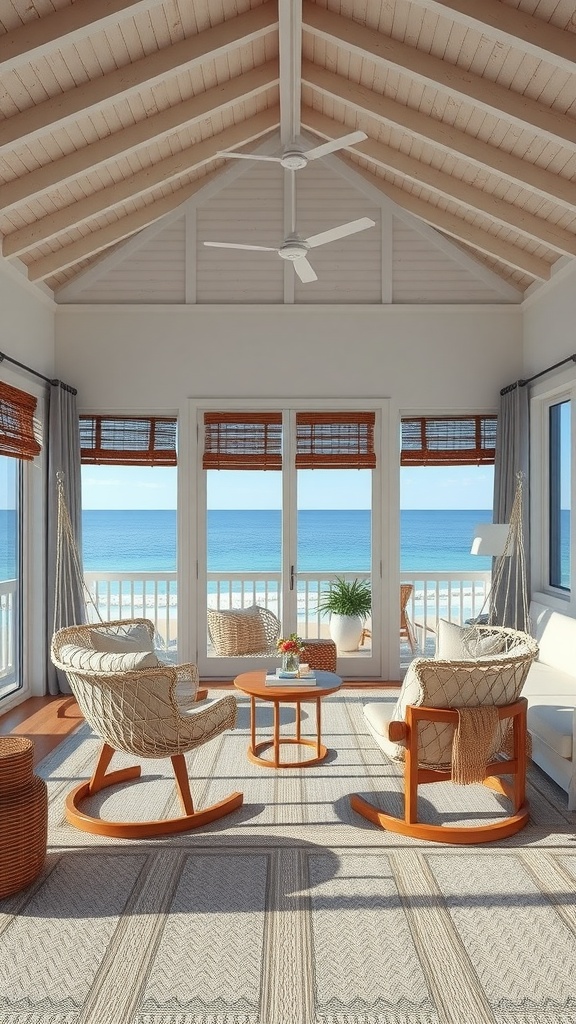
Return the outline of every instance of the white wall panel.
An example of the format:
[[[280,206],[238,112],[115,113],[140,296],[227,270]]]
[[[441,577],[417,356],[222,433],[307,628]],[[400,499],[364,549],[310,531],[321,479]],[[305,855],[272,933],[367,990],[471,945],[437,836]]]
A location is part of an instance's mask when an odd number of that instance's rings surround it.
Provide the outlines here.
[[[82,290],[79,301],[86,302],[137,303],[183,303],[185,299],[185,219],[183,214],[181,218],[168,224],[166,228],[158,233],[99,278]]]
[[[450,256],[416,230],[397,218],[393,218],[393,303],[432,303],[455,302],[459,303],[482,302],[490,303],[501,301],[501,296],[483,280],[458,263],[457,258]]]
[[[574,329],[576,321],[576,264],[570,263],[524,303],[524,359],[523,376],[529,376],[575,353],[576,349],[576,339]]]
[[[500,388],[520,376],[522,316],[518,306],[498,307],[302,306],[238,306],[227,308],[213,306],[113,308],[100,306],[59,307],[57,314],[57,368],[79,387],[79,406],[85,410],[178,411],[191,396],[347,397],[390,396],[400,410],[435,411],[496,410]]]
[[[230,186],[226,187],[197,211],[197,276],[196,303],[281,303],[283,299],[283,285],[284,263],[276,253],[262,253],[246,251],[217,249],[204,246],[204,241],[225,241],[279,247],[283,239],[283,171],[278,164],[255,161],[246,165],[246,172]]]

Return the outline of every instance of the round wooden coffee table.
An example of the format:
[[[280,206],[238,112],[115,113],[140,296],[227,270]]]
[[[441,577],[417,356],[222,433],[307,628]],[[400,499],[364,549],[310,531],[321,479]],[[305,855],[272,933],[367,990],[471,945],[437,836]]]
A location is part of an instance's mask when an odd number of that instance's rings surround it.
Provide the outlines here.
[[[250,696],[250,718],[251,740],[247,750],[248,758],[253,762],[262,766],[272,768],[296,768],[319,763],[327,756],[328,751],[321,741],[321,698],[337,691],[342,684],[342,679],[332,672],[316,671],[316,685],[308,685],[303,683],[283,685],[281,681],[274,685],[266,685],[266,670],[259,670],[240,674],[234,681],[235,688]],[[256,698],[273,704],[273,738],[256,743]],[[314,700],[316,705],[316,739],[302,738],[300,707],[301,702]],[[280,704],[295,703],[297,716],[295,736],[291,737],[280,736]],[[280,747],[285,744],[294,744],[312,747],[315,752],[311,757],[296,761],[280,762]],[[273,760],[260,757],[261,752],[271,747],[273,751]]]

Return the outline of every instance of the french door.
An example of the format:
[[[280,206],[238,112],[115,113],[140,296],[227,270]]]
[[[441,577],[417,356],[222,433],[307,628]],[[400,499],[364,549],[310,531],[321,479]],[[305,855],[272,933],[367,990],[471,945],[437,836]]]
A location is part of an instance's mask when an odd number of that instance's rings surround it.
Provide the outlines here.
[[[281,621],[281,636],[294,632],[309,640],[330,638],[329,616],[321,612],[322,601],[336,579],[368,581],[372,595],[372,608],[356,649],[338,652],[338,671],[348,678],[381,678],[383,652],[388,640],[379,627],[382,620],[382,433],[387,427],[386,403],[314,402],[224,402],[196,403],[195,416],[197,445],[193,460],[197,469],[196,534],[197,660],[202,676],[218,678],[277,663],[274,655],[256,657],[249,642],[243,654],[242,638],[231,641],[214,638],[214,622],[228,623],[229,619],[208,613],[254,607],[265,608]]]

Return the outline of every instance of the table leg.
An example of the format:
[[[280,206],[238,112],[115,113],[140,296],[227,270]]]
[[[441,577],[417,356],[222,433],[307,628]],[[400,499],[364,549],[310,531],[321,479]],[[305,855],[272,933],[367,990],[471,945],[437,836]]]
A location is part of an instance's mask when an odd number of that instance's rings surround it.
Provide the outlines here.
[[[274,736],[273,740],[274,762],[274,767],[280,767],[280,723],[279,702],[274,700]]]
[[[316,722],[317,744],[317,757],[321,757],[321,698],[317,696],[316,701]]]
[[[301,702],[297,702],[295,707],[296,717],[296,740],[300,742],[301,736]]]
[[[251,695],[250,702],[251,711],[250,714],[251,736],[251,747],[253,753],[255,751],[256,741],[256,705],[255,698]]]

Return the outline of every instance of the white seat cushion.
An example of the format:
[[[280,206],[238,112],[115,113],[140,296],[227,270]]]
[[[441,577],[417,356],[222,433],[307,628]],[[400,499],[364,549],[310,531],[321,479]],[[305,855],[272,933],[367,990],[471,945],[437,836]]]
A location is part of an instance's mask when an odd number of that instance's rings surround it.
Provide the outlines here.
[[[135,651],[122,654],[113,652],[94,650],[90,648],[70,644],[62,646],[59,652],[59,660],[71,670],[82,670],[94,672],[128,672],[161,667],[161,663],[153,652],[145,651]]]
[[[557,697],[559,703],[572,703],[576,706],[576,676],[563,672],[540,661],[535,661],[530,669],[522,691],[522,696],[526,696],[531,704],[533,696],[541,696],[548,699],[544,702],[553,704]]]
[[[573,727],[575,711],[574,706],[558,704],[542,703],[536,703],[529,706],[527,714],[528,731],[542,740],[562,757],[571,760],[573,749]]]
[[[385,701],[370,703],[364,706],[363,710],[370,731],[376,741],[385,753],[394,760],[400,760],[403,756],[403,748],[399,755],[399,745],[388,738],[388,726],[394,715],[396,708],[396,701]]]

